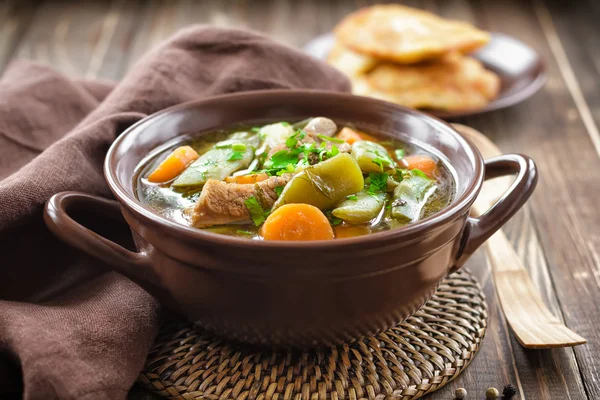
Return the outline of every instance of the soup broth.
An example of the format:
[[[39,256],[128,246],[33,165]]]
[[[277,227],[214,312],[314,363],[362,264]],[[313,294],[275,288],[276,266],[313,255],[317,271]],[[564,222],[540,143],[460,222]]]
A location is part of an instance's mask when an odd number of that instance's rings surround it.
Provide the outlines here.
[[[164,149],[138,167],[136,182],[137,198],[154,212],[179,223],[215,233],[257,240],[315,240],[353,237],[402,227],[428,217],[449,205],[454,195],[454,182],[451,174],[442,161],[414,144],[379,136],[374,132],[361,132],[349,126],[339,126],[329,118],[317,117],[297,122],[283,121],[260,126],[238,126],[193,137]]]

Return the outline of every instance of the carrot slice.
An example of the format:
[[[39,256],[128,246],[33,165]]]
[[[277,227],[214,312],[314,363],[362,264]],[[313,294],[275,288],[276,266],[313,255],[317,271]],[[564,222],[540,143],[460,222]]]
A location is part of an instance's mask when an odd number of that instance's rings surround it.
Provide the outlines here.
[[[369,234],[371,231],[368,225],[339,225],[334,228],[336,238],[340,239],[343,238],[347,238],[365,235]]]
[[[161,183],[166,182],[176,177],[185,170],[188,165],[199,157],[196,151],[189,146],[181,146],[174,150],[147,178],[150,182],[157,183]]]
[[[427,155],[422,155],[411,155],[404,157],[401,161],[409,170],[418,169],[425,173],[429,178],[433,178],[438,175],[438,170],[437,163],[434,159]]]
[[[270,214],[260,231],[265,240],[305,241],[310,240],[326,240],[334,238],[333,230],[326,216],[317,208],[308,204],[299,203],[295,204],[287,204],[280,207]]]
[[[358,132],[355,131],[347,127],[344,127],[337,136],[338,139],[345,140],[348,144],[352,145],[354,142],[363,140]]]
[[[355,142],[364,140],[376,142],[379,142],[379,140],[373,136],[360,131],[357,131],[347,127],[344,127],[337,136],[338,139],[344,140],[351,145]]]
[[[382,140],[377,138],[376,137],[366,133],[359,131],[358,132],[358,133],[362,140],[365,140],[379,143]]]
[[[268,179],[268,175],[265,173],[259,173],[257,174],[253,174],[238,176],[231,176],[225,178],[225,182],[232,183],[244,184],[248,184],[257,183]]]

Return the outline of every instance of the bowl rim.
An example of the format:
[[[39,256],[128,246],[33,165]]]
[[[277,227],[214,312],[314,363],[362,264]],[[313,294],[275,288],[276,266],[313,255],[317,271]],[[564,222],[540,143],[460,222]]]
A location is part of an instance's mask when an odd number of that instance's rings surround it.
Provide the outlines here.
[[[484,161],[479,151],[472,142],[463,136],[448,123],[432,115],[385,101],[346,93],[309,89],[266,89],[225,94],[202,99],[194,100],[169,107],[147,116],[129,127],[114,140],[105,156],[104,167],[104,175],[110,189],[117,200],[131,212],[151,225],[160,226],[174,236],[211,243],[217,245],[234,245],[238,247],[262,249],[303,249],[307,248],[334,249],[354,246],[358,243],[365,244],[387,242],[413,238],[434,230],[463,214],[473,204],[484,181]],[[152,123],[154,119],[173,112],[197,107],[203,104],[228,99],[238,99],[247,101],[257,97],[267,96],[282,101],[291,96],[328,97],[332,100],[360,101],[373,102],[385,107],[426,120],[435,129],[451,135],[461,144],[461,148],[474,162],[474,175],[471,181],[467,183],[463,194],[453,201],[449,206],[418,222],[401,228],[378,232],[362,236],[329,240],[295,241],[274,241],[256,240],[219,234],[184,225],[155,213],[143,206],[138,199],[131,195],[116,175],[117,150],[127,137],[138,132],[143,132],[142,126]]]

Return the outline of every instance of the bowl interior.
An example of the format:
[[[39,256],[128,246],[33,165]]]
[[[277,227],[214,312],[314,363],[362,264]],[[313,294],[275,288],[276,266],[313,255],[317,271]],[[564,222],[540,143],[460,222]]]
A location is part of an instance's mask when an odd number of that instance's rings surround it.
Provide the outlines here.
[[[185,135],[225,128],[241,123],[255,124],[283,120],[297,120],[317,116],[325,116],[342,123],[349,123],[369,133],[399,138],[404,141],[414,143],[442,159],[454,177],[456,188],[453,202],[448,208],[456,207],[474,199],[474,191],[482,178],[481,158],[474,147],[446,123],[425,114],[389,103],[368,98],[328,92],[310,91],[268,90],[227,95],[189,103],[171,108],[148,117],[130,128],[117,139],[109,151],[105,165],[106,178],[118,197],[123,196],[141,206],[135,197],[135,179],[138,165],[148,156],[154,154],[168,142],[172,143]]]

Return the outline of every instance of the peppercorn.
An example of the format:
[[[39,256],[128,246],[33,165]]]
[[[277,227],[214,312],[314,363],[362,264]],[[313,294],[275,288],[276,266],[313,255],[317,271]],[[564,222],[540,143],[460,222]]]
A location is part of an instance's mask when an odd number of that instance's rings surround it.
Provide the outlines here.
[[[455,392],[455,399],[460,400],[461,400],[465,399],[467,394],[467,390],[463,388],[457,388]]]
[[[486,390],[486,400],[497,400],[499,396],[499,392],[496,388],[492,387]]]
[[[504,387],[503,391],[503,395],[505,400],[508,400],[515,396],[517,392],[517,390],[515,386],[511,384],[508,384]]]

